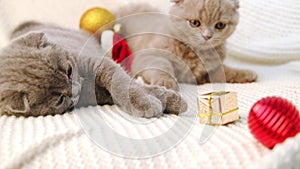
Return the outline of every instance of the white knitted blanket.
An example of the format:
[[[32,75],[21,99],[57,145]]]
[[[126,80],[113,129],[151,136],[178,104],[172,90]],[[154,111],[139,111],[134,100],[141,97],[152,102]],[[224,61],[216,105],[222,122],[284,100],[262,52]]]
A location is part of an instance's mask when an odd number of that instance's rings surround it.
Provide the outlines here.
[[[150,168],[218,168],[223,169],[258,168],[296,169],[300,168],[300,134],[278,145],[271,151],[256,141],[249,131],[247,124],[247,116],[252,105],[258,100],[267,96],[280,96],[288,99],[300,110],[300,74],[299,63],[293,62],[279,66],[269,66],[257,64],[276,64],[300,60],[300,22],[300,1],[296,0],[241,0],[241,16],[240,25],[228,44],[230,54],[236,59],[251,61],[251,64],[231,59],[226,60],[227,64],[241,68],[247,68],[255,70],[259,76],[258,82],[247,84],[209,84],[198,86],[181,84],[181,93],[189,103],[189,108],[187,112],[179,116],[168,115],[158,119],[134,119],[129,117],[116,106],[103,106],[84,108],[62,115],[33,118],[14,117],[0,116],[0,169],[21,168],[69,168]],[[8,30],[24,20],[32,19],[53,22],[72,28],[77,28],[80,15],[88,8],[96,6],[104,6],[111,9],[126,2],[122,0],[105,0],[101,1],[85,0],[76,1],[72,0],[54,0],[50,1],[24,0],[0,0],[0,46],[4,46],[7,41]],[[238,122],[224,126],[215,127],[199,124],[197,117],[197,105],[196,98],[198,94],[216,90],[236,91],[238,96],[241,118]],[[169,0],[154,0],[150,2],[165,10]]]
[[[0,117],[0,168],[108,168],[147,168],[151,169],[158,168],[212,168],[229,169],[252,168],[292,168],[296,169],[300,167],[299,161],[300,151],[300,133],[297,137],[292,138],[270,150],[256,141],[249,131],[247,124],[247,115],[254,102],[263,97],[273,95],[281,96],[287,98],[299,107],[300,79],[298,78],[297,82],[281,83],[274,81],[266,81],[250,84],[227,84],[223,86],[226,90],[238,92],[241,117],[240,121],[226,126],[214,127],[200,124],[197,119],[196,91],[210,91],[216,87],[209,84],[198,87],[189,85],[182,85],[182,91],[185,97],[189,102],[189,111],[181,116],[166,116],[159,119],[143,120],[135,120],[141,123],[134,123],[123,117],[124,113],[116,106],[91,107],[78,110],[64,115],[33,118],[18,118],[4,116]],[[153,139],[148,145],[141,145],[146,149],[143,153],[140,148],[135,149],[137,139],[141,143],[148,139]],[[128,142],[121,139],[111,133],[116,133],[128,138]],[[102,129],[103,123],[110,127],[108,131]],[[155,138],[165,138],[155,143]],[[132,148],[132,152],[128,152],[128,147]],[[120,148],[116,151],[114,147]]]

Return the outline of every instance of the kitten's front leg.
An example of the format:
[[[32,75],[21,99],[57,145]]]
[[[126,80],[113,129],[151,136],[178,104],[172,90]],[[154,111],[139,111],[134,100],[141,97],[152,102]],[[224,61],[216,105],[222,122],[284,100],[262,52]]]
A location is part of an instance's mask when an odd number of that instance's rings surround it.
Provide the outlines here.
[[[148,68],[144,70],[143,70],[138,74],[135,76],[141,76],[146,83],[152,85],[156,85],[163,86],[169,89],[176,90],[177,92],[178,88],[176,78],[172,76],[168,73],[159,69],[155,68]]]
[[[186,110],[187,106],[186,102],[183,100],[179,94],[173,91],[165,89],[166,88],[155,86],[144,86],[137,83],[127,75],[127,73],[118,65],[109,58],[104,57],[104,58],[100,65],[95,69],[96,77],[96,81],[97,85],[103,86],[109,91],[112,96],[114,102],[124,108],[130,114],[141,117],[149,117],[158,116],[165,112],[167,113],[178,114]]]
[[[243,69],[239,69],[231,68],[227,66],[224,65],[223,67],[224,69],[226,80],[226,82],[231,83],[243,83],[252,82],[256,81],[257,77],[257,74],[254,72],[250,70]]]
[[[177,82],[175,76],[174,77],[174,72],[172,64],[168,59],[162,57],[149,55],[146,55],[142,56],[136,56],[132,66],[133,72],[133,73],[137,78],[137,76],[141,76],[146,83],[151,85],[155,85],[164,86],[169,89],[178,90]]]

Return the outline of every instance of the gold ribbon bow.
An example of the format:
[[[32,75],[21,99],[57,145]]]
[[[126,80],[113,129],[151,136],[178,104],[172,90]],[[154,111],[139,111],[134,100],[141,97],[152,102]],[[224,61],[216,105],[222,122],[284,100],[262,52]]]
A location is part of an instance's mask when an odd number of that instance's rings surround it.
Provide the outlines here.
[[[212,124],[212,116],[221,116],[219,117],[224,116],[230,114],[240,109],[238,108],[240,107],[237,107],[233,109],[223,113],[215,113],[213,110],[212,106],[213,96],[220,96],[228,93],[230,92],[220,91],[218,92],[214,92],[207,94],[206,94],[208,99],[209,111],[208,113],[198,113],[198,116],[204,118],[202,117],[207,118],[208,118],[210,124]]]

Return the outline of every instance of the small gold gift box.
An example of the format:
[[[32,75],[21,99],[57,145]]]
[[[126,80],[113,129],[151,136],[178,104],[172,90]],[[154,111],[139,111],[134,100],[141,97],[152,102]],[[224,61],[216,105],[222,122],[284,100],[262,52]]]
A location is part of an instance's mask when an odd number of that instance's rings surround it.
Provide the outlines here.
[[[220,92],[214,92],[202,95],[198,97],[199,114],[198,114],[200,119],[200,123],[204,124],[217,125],[221,125],[229,123],[237,120],[241,117],[239,117],[238,107],[237,94],[236,92],[228,92],[222,91]]]

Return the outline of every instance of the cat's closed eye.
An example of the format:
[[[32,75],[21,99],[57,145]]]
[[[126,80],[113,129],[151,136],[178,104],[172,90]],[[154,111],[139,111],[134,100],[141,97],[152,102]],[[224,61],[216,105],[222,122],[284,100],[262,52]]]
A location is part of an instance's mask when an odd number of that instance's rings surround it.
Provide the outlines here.
[[[66,99],[64,95],[61,95],[57,101],[56,105],[55,106],[56,108],[60,108],[63,104],[64,106],[65,100]]]
[[[225,28],[226,26],[226,24],[222,22],[218,22],[215,26],[216,29],[221,30]]]
[[[191,27],[196,28],[201,26],[201,22],[198,20],[189,20],[189,23]]]
[[[71,64],[68,64],[68,66],[66,72],[69,79],[72,79],[73,69]]]

